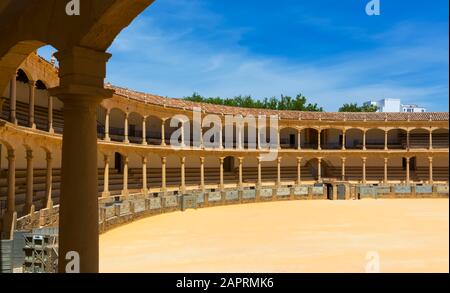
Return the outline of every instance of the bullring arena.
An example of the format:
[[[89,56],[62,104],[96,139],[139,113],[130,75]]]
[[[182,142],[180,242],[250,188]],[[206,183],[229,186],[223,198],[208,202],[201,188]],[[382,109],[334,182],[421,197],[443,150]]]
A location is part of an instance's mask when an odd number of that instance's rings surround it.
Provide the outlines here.
[[[144,93],[104,83],[107,60],[112,56],[105,52],[118,33],[153,1],[96,1],[76,19],[62,15],[49,25],[41,21],[48,11],[64,10],[64,1],[43,0],[23,7],[13,1],[5,1],[0,7],[0,16],[7,12],[8,17],[0,18],[0,32],[4,38],[0,46],[0,210],[1,220],[0,272],[24,270],[29,255],[19,257],[13,251],[25,234],[46,227],[58,240],[51,250],[58,260],[58,270],[63,273],[74,251],[79,257],[80,272],[216,272],[354,272],[377,271],[377,265],[367,267],[376,258],[382,272],[448,272],[449,222],[448,199],[448,112],[430,113],[340,113],[283,111],[240,108],[198,103]],[[58,66],[38,56],[35,50],[47,43],[57,48]],[[226,125],[227,115],[258,117],[256,127],[245,124]],[[217,129],[206,123],[197,128],[201,135],[195,137],[195,115],[215,117]],[[269,151],[277,157],[265,161],[267,140],[275,143]],[[202,134],[213,133],[217,145],[210,147]],[[270,116],[277,118],[276,129],[266,127]],[[189,119],[171,125],[176,114]],[[171,138],[175,132],[180,135],[175,144]],[[9,32],[10,27],[17,27],[13,34]]]

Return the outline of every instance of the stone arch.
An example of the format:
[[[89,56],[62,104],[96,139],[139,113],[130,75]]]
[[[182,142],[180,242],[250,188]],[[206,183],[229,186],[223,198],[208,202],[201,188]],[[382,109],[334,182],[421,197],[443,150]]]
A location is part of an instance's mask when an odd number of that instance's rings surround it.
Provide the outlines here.
[[[387,143],[388,149],[402,149],[406,148],[407,133],[406,129],[400,128],[393,128],[389,129],[387,134],[388,138],[387,139]]]
[[[280,131],[280,144],[281,148],[288,149],[293,149],[298,147],[298,131],[296,128],[292,127],[282,127]]]
[[[346,136],[345,147],[348,149],[362,149],[363,147],[363,138],[364,132],[362,129],[358,128],[350,128],[346,130]]]
[[[152,145],[160,145],[161,143],[162,136],[161,129],[162,122],[161,118],[158,117],[153,115],[151,115],[146,118],[146,137],[147,143],[151,144]]]
[[[448,148],[449,146],[449,129],[447,128],[436,128],[438,129],[434,129],[432,133],[432,142],[433,148]]]
[[[110,111],[109,133],[110,133],[111,140],[114,141],[123,142],[125,138],[125,134],[124,127],[125,117],[126,113],[122,110],[118,108],[112,108]]]
[[[369,149],[384,149],[384,141],[385,133],[384,129],[378,128],[371,128],[366,130],[366,148]]]
[[[304,149],[317,149],[318,147],[318,132],[317,128],[310,127],[306,127],[301,130],[301,148]]]

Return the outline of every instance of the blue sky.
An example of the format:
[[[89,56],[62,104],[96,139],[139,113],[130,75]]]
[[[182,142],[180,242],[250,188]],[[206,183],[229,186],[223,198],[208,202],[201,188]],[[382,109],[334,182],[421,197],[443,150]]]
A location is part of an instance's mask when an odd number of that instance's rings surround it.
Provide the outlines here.
[[[203,95],[227,97],[248,94],[258,98],[301,93],[328,111],[336,111],[343,103],[385,98],[401,98],[403,103],[416,103],[426,107],[431,111],[448,111],[449,77],[448,0],[381,0],[381,15],[368,17],[364,11],[368,0],[284,0],[274,1],[252,0],[157,0],[152,5],[121,33],[109,50],[113,57],[108,64],[107,81],[120,86],[170,97],[182,97],[197,92]],[[45,48],[39,52],[48,57],[49,49]]]

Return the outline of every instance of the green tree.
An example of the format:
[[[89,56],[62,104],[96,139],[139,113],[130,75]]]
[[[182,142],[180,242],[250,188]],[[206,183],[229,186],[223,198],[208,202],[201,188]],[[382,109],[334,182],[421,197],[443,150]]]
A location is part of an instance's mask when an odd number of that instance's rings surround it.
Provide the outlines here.
[[[376,112],[378,109],[378,107],[374,105],[366,105],[358,106],[358,104],[356,103],[345,103],[339,108],[339,112]]]

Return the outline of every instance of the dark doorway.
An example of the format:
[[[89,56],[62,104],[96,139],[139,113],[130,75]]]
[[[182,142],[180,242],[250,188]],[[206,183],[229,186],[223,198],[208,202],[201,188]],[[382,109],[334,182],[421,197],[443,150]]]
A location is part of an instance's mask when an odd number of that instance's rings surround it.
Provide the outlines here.
[[[290,147],[294,147],[296,142],[295,141],[295,134],[290,134],[289,137],[289,143]]]
[[[123,172],[122,171],[122,156],[121,154],[116,152],[115,155],[115,163],[114,167],[117,171],[119,173]]]
[[[232,172],[234,169],[234,158],[232,157],[226,157],[224,160],[224,171],[227,172]]]
[[[333,185],[331,184],[326,184],[327,190],[327,199],[329,200],[333,200]]]

